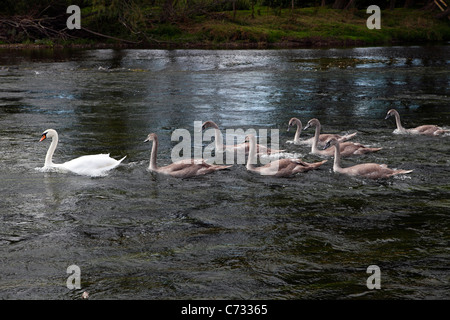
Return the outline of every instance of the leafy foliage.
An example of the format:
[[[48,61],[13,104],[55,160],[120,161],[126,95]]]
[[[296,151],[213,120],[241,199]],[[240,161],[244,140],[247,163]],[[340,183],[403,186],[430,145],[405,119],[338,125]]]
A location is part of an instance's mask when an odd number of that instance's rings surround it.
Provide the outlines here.
[[[394,40],[440,40],[448,40],[450,24],[446,18],[439,22],[430,11],[419,10],[426,7],[433,9],[433,0],[406,0],[402,1],[386,0],[185,0],[34,0],[1,0],[0,5],[0,42],[25,42],[54,43],[60,41],[83,39],[91,39],[95,41],[117,41],[137,43],[153,43],[157,42],[178,43],[185,41],[210,42],[230,42],[271,43],[311,38],[332,39],[361,39],[370,43]],[[365,9],[374,3],[384,9],[382,30],[369,32],[365,26],[367,15]],[[67,32],[66,23],[67,16],[66,9],[69,5],[78,5],[82,11],[82,31]],[[403,9],[404,5],[414,9]]]

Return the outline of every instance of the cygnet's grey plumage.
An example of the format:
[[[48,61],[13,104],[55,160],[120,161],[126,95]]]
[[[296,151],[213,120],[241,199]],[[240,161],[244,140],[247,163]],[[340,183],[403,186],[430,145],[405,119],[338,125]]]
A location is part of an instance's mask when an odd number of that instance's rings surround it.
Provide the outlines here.
[[[367,147],[359,143],[349,142],[341,142],[340,145],[340,152],[343,157],[355,155],[360,155],[364,154],[378,151],[383,148],[373,148]],[[318,144],[321,127],[319,120],[314,118],[309,120],[305,128],[306,129],[312,126],[316,126],[315,132],[314,139],[313,143],[311,147],[311,153],[329,157],[333,156],[333,150],[329,149],[322,150],[318,148]]]
[[[394,133],[399,134],[417,134],[431,136],[438,136],[442,135],[446,133],[450,133],[450,130],[446,130],[439,127],[435,125],[422,125],[414,128],[406,129],[402,126],[400,118],[398,111],[394,109],[390,109],[387,113],[385,120],[394,115],[397,127],[394,131]]]
[[[163,174],[166,174],[178,178],[187,178],[195,176],[199,176],[211,173],[220,170],[226,169],[231,167],[231,165],[226,166],[224,165],[212,165],[205,162],[204,159],[191,159],[181,160],[171,164],[160,168],[157,164],[157,157],[158,139],[156,133],[150,133],[147,138],[144,142],[152,141],[153,142],[150,159],[149,170]]]
[[[312,145],[314,141],[314,137],[308,138],[310,139],[306,139],[300,140],[300,136],[302,129],[302,122],[298,118],[292,117],[289,122],[287,131],[289,132],[291,126],[297,125],[297,127],[293,141],[287,141],[299,145]],[[356,132],[351,134],[346,135],[332,134],[319,134],[318,146],[324,146],[329,139],[334,138],[341,142],[346,141],[354,137],[357,133]]]
[[[235,154],[239,151],[243,150],[246,156],[249,152],[249,146],[248,142],[244,142],[239,144],[229,145],[224,145],[222,139],[218,125],[214,122],[209,120],[210,121],[205,121],[202,125],[202,130],[211,127],[215,129],[215,138],[216,152],[230,152]],[[261,144],[257,144],[257,155],[271,155],[285,151],[285,150],[272,149]]]
[[[406,174],[411,172],[414,170],[400,170],[392,169],[388,168],[386,164],[368,163],[358,164],[350,167],[342,168],[340,164],[340,157],[341,157],[339,145],[340,143],[336,139],[332,139],[326,144],[325,148],[328,148],[332,150],[331,146],[334,146],[334,155],[333,172],[340,173],[352,176],[357,176],[372,179],[380,179],[392,177],[392,176],[402,174]]]
[[[255,167],[254,164],[256,161],[256,139],[254,135],[247,135],[249,146],[250,149],[246,167],[248,171],[256,172],[262,175],[269,175],[277,177],[287,177],[292,176],[296,174],[316,169],[326,162],[328,160],[319,161],[321,162],[309,163],[304,161],[300,159],[292,159],[286,158],[273,161],[270,163],[263,166]]]

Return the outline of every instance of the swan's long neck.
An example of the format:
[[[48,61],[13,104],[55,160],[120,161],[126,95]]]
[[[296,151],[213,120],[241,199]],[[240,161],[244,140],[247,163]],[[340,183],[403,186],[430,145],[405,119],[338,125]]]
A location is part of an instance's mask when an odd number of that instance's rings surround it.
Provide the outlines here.
[[[215,142],[216,152],[223,152],[224,150],[223,139],[220,131],[218,127],[214,127],[215,133]]]
[[[46,155],[45,160],[45,167],[49,167],[53,166],[53,160],[52,162],[54,152],[55,152],[58,142],[58,135],[56,134],[52,137],[52,141]]]
[[[248,171],[249,170],[254,170],[254,165],[256,162],[256,142],[254,137],[251,137],[249,140],[249,153],[246,167]]]
[[[150,170],[154,170],[153,171],[158,169],[157,167],[157,163],[156,159],[157,155],[158,141],[157,137],[154,137],[151,153],[149,167]]]
[[[402,127],[400,119],[400,114],[399,116],[398,112],[396,112],[394,113],[397,129],[397,130],[402,132],[405,131],[405,128]]]
[[[315,131],[314,139],[312,145],[312,152],[316,152],[318,150],[317,148],[319,141],[319,137],[321,129],[321,128],[320,124],[316,124]]]
[[[302,124],[298,121],[296,121],[297,127],[296,132],[294,138],[294,142],[299,142],[300,138],[300,134],[302,129]]]
[[[335,149],[334,157],[333,170],[335,172],[340,172],[342,169],[340,165],[341,156],[340,151],[340,147],[339,143],[337,143],[334,145]]]

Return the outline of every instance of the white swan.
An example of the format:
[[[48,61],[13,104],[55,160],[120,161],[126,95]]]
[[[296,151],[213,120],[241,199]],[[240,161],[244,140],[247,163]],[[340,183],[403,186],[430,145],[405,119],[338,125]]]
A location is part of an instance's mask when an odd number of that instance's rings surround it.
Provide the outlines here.
[[[390,109],[387,113],[385,120],[392,116],[396,117],[395,118],[397,129],[393,131],[395,132],[393,133],[402,134],[418,134],[432,136],[437,136],[441,135],[445,133],[450,133],[450,130],[445,130],[435,125],[424,125],[416,127],[417,128],[406,129],[402,126],[399,113],[394,109]]]
[[[150,133],[144,141],[145,142],[153,141],[151,152],[150,161],[148,169],[151,171],[158,172],[158,173],[170,175],[177,178],[186,178],[190,177],[203,175],[214,172],[218,170],[222,170],[231,167],[231,165],[227,166],[221,165],[212,165],[205,162],[204,159],[189,159],[178,161],[169,165],[162,167],[157,167],[157,157],[158,139],[156,133]]]
[[[61,164],[57,164],[53,163],[53,156],[59,140],[58,137],[58,133],[53,129],[46,129],[39,140],[42,141],[48,138],[52,138],[52,141],[46,155],[43,170],[59,169],[61,171],[69,171],[77,174],[91,176],[93,177],[105,175],[107,171],[115,168],[124,160],[126,156],[119,160],[114,159],[109,157],[109,154],[104,154],[88,155],[77,158]]]
[[[302,125],[301,121],[297,118],[294,117],[289,120],[287,132],[289,132],[291,126],[292,126],[296,125],[297,127],[293,141],[286,141],[289,143],[293,143],[297,145],[305,144],[306,145],[312,145],[314,141],[314,137],[308,139],[300,140],[300,134],[302,130]],[[337,134],[320,134],[319,137],[318,143],[320,146],[324,146],[328,140],[329,141],[332,138],[336,138],[337,140],[341,142],[346,141],[354,137],[357,133],[356,132],[354,133],[342,136]]]
[[[329,146],[334,146],[334,157],[333,172],[345,174],[352,176],[358,176],[371,179],[379,179],[388,178],[400,174],[406,174],[411,172],[414,170],[400,170],[392,169],[388,168],[386,164],[369,163],[359,164],[354,166],[343,168],[340,165],[340,157],[341,157],[339,145],[340,144],[336,139],[332,139],[326,143],[325,149],[331,147]]]
[[[358,143],[348,142],[343,142],[339,144],[340,146],[340,152],[341,156],[360,155],[381,150],[383,148],[370,148]],[[311,149],[311,153],[320,155],[325,156],[333,156],[333,149],[328,149],[322,150],[318,148],[320,131],[321,127],[319,120],[314,118],[314,119],[309,120],[307,124],[304,129],[306,129],[312,126],[316,127],[315,131],[314,140]]]
[[[216,152],[230,152],[236,154],[241,150],[245,151],[246,156],[249,152],[249,146],[248,142],[238,144],[230,145],[224,145],[221,133],[218,126],[215,122],[211,121],[207,121],[202,124],[202,130],[207,129],[205,128],[211,127],[215,129],[215,146]],[[282,152],[285,150],[272,149],[262,145],[257,144],[257,155],[271,155]]]
[[[311,163],[305,162],[300,159],[281,159],[273,161],[270,163],[263,166],[257,167],[253,166],[256,161],[256,140],[255,136],[251,134],[246,137],[249,141],[249,146],[250,150],[246,166],[247,170],[258,173],[262,175],[270,175],[278,177],[288,177],[294,175],[298,173],[304,172],[316,169],[326,162],[328,160],[319,161],[321,162]]]

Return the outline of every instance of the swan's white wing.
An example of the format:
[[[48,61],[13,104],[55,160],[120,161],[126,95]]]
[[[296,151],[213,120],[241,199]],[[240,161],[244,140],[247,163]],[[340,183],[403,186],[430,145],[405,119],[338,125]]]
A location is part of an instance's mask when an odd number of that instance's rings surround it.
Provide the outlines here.
[[[63,168],[75,173],[85,175],[94,176],[103,175],[107,171],[113,169],[119,165],[124,158],[120,160],[116,160],[110,157],[109,158],[109,154],[99,154],[95,155],[90,155],[84,156],[71,160],[60,165]]]

